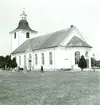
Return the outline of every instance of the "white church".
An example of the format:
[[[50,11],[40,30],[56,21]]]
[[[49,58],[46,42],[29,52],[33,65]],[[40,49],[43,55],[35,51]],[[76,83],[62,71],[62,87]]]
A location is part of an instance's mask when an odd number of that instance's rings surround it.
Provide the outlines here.
[[[24,13],[26,12],[24,10],[23,13],[21,15],[21,19],[19,22],[18,27],[14,30],[10,32],[11,36],[11,53],[12,57],[16,57],[16,62],[17,60],[18,67],[22,68],[26,68],[28,70],[40,70],[41,66],[43,66],[45,72],[46,71],[56,71],[62,69],[72,69],[73,67],[73,70],[78,69],[78,62],[82,54],[83,55],[87,61],[87,68],[91,68],[91,55],[90,55],[92,47],[87,43],[79,31],[76,27],[72,25],[68,28],[51,33],[44,35],[39,35],[37,31],[31,29],[26,18],[28,16]]]

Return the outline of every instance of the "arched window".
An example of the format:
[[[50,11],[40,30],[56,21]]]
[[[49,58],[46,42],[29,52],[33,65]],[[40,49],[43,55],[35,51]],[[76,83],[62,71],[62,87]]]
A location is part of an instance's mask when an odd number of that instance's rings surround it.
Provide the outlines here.
[[[86,50],[85,57],[88,57],[88,52]]]
[[[21,64],[21,56],[19,56],[19,67]]]
[[[31,54],[29,54],[29,58],[31,61],[32,57]]]
[[[29,38],[30,36],[29,32],[26,33],[26,38]]]
[[[77,51],[75,53],[75,64],[78,64],[80,57],[80,53],[81,52]]]
[[[42,61],[42,65],[44,65],[44,53],[42,53],[41,56]]]
[[[38,57],[36,53],[35,55],[35,63],[37,66],[38,62]]]
[[[14,38],[16,39],[16,31],[14,34]]]
[[[52,61],[52,52],[49,52],[49,63],[51,66],[53,62]]]

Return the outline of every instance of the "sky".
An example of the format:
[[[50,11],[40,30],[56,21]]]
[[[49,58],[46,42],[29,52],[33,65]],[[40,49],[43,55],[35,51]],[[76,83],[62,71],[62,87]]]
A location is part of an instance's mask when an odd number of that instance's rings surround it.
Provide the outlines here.
[[[24,7],[27,15],[28,15],[27,19],[29,23],[29,24],[32,29],[42,33],[48,33],[63,29],[69,28],[71,24],[72,25],[76,26],[84,38],[85,38],[86,42],[92,46],[92,52],[95,53],[95,56],[97,60],[100,60],[100,51],[99,47],[100,43],[100,0],[1,0],[0,3],[0,55],[4,55],[10,54],[11,50],[11,35],[8,33],[13,30],[18,26],[18,22],[20,21],[20,15],[22,12]]]

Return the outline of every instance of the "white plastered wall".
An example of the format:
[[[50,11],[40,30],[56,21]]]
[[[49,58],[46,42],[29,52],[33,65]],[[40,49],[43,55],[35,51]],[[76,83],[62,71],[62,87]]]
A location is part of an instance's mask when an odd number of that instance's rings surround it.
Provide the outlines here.
[[[83,55],[84,55],[85,58],[88,59],[89,59],[89,68],[91,68],[91,48],[79,47],[67,48],[63,47],[59,46],[61,47],[57,47],[55,51],[55,69],[71,69],[73,65],[74,70],[75,69],[79,69],[78,66],[75,65],[75,52],[78,51],[80,52],[80,56]],[[88,58],[85,57],[85,54],[87,51],[88,53]]]
[[[26,65],[27,69],[31,69],[28,67],[29,55],[30,53],[32,57],[31,62],[32,60],[31,64],[32,62],[32,66],[31,70],[36,70],[36,71],[41,69],[41,66],[43,66],[45,72],[46,71],[54,71],[55,69],[55,58],[54,60],[55,56],[54,58],[55,54],[54,56],[55,52],[54,54],[54,48],[48,48],[50,49],[45,49],[33,51],[30,50],[29,52],[29,50],[24,53],[20,53],[12,55],[17,58],[16,59],[18,66],[21,66],[19,67],[24,68],[24,55],[26,55]],[[52,62],[53,62],[51,66],[49,63],[49,52],[52,52]],[[41,55],[43,52],[44,54],[44,63],[45,61],[44,65],[42,65],[42,64],[41,60],[42,62]],[[38,63],[36,66],[35,61],[35,54],[37,54],[38,58]],[[21,65],[19,65],[19,56],[21,56]]]
[[[71,69],[73,65],[73,69],[78,69],[78,67],[79,66],[75,65],[75,52],[78,51],[80,52],[80,55],[84,55],[85,57],[85,53],[88,52],[89,66],[90,69],[91,67],[91,57],[90,52],[91,54],[91,49],[89,48],[82,47],[78,47],[74,48],[76,47],[70,48],[72,47],[68,48],[70,47],[67,48],[59,46],[60,47],[45,49],[34,51],[29,50],[24,53],[20,53],[13,56],[16,56],[17,60],[18,67],[19,66],[23,68],[24,68],[24,55],[26,55],[26,63],[27,69],[29,69],[31,68],[28,68],[29,54],[31,54],[32,58],[31,60],[32,66],[31,70],[35,70],[37,71],[41,69],[41,66],[43,66],[45,72],[46,71],[55,71],[59,69]],[[49,52],[52,52],[52,60],[53,64],[51,66],[49,63]],[[41,60],[42,62],[41,55],[43,52],[44,54],[44,63],[45,61],[44,65],[42,65],[42,64]],[[36,66],[35,61],[35,54],[37,54],[38,58],[38,63]],[[19,56],[21,56],[21,65],[19,65]]]

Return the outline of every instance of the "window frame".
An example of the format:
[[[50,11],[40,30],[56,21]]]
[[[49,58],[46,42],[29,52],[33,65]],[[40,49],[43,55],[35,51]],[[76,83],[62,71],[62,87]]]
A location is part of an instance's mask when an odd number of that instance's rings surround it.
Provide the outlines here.
[[[43,66],[45,64],[45,60],[44,53],[42,53],[41,56],[41,62]]]
[[[38,65],[38,56],[39,55],[35,54],[35,65]]]
[[[30,33],[28,31],[26,34],[26,38],[30,38]]]
[[[75,64],[78,64],[80,59],[80,51],[76,51],[75,54]]]
[[[52,65],[53,63],[53,58],[52,60],[53,56],[52,58],[52,52],[49,52],[49,64]]]
[[[14,34],[14,39],[16,39],[16,31]]]
[[[88,51],[85,52],[85,57],[88,57]]]
[[[19,66],[21,66],[21,56],[19,56]]]

